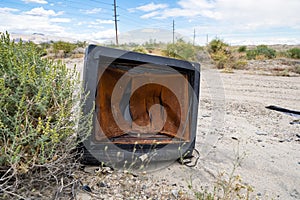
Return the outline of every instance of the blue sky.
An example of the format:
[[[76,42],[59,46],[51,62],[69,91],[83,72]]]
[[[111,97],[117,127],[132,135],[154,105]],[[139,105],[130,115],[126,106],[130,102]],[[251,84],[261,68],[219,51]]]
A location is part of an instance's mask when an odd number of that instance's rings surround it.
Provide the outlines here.
[[[179,0],[175,1],[167,0],[154,0],[132,1],[117,0],[118,26],[120,35],[125,34],[130,31],[131,33],[130,37],[141,37],[141,35],[134,35],[134,31],[140,29],[146,29],[151,32],[154,29],[163,29],[172,32],[172,21],[175,20],[175,31],[185,37],[192,38],[195,29],[196,37],[196,43],[203,45],[205,44],[208,36],[209,40],[218,37],[231,44],[274,44],[279,43],[296,44],[300,44],[300,18],[299,16],[300,0],[225,0]],[[58,36],[72,38],[79,40],[91,40],[102,42],[114,37],[113,6],[113,0],[0,0],[0,32],[7,31],[11,33],[20,33],[24,34],[41,33],[47,35]],[[160,32],[153,31],[153,38],[159,38]]]

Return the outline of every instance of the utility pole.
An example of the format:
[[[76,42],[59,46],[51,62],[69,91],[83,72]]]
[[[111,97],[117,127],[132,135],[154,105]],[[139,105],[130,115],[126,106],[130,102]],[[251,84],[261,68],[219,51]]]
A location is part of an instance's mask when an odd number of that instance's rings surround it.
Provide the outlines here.
[[[173,19],[173,44],[174,46],[174,42],[175,32],[175,23]]]
[[[206,36],[206,42],[208,45],[208,33]]]
[[[195,41],[196,33],[194,28],[193,42],[193,47],[195,45]]]
[[[117,21],[118,21],[117,18],[117,13],[116,6],[117,8],[116,4],[116,0],[114,0],[114,15],[115,29],[115,33],[116,37],[115,35],[116,43],[117,47],[119,45],[118,38],[118,34]]]

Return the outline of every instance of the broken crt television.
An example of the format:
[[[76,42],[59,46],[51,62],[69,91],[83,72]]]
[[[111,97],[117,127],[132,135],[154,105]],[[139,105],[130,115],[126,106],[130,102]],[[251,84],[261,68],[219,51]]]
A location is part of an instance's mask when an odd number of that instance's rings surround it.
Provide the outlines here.
[[[105,163],[132,162],[146,158],[157,161],[175,160],[183,156],[190,156],[195,146],[199,97],[200,73],[200,64],[164,57],[144,54],[99,46],[91,45],[86,49],[85,61],[83,72],[83,84],[87,97],[83,109],[84,113],[93,112],[92,132],[83,143],[83,161],[90,164]]]

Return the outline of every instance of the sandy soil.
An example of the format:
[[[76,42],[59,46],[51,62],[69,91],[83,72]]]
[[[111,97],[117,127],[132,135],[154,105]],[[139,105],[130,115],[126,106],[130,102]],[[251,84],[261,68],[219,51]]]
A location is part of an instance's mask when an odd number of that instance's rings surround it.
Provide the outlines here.
[[[244,184],[249,184],[254,188],[253,199],[255,195],[260,199],[300,199],[300,125],[291,125],[290,123],[294,118],[287,115],[266,109],[265,106],[271,105],[275,105],[296,110],[300,110],[300,77],[287,77],[252,75],[247,74],[247,71],[236,71],[232,74],[224,73],[206,69],[202,70],[200,107],[199,109],[197,139],[196,148],[200,151],[201,157],[196,167],[192,169],[175,164],[166,169],[152,174],[155,177],[164,178],[173,182],[178,182],[186,187],[192,180],[194,188],[200,190],[200,186],[212,186],[221,172],[230,173],[233,169],[233,163],[239,155],[240,157],[245,154],[240,166],[236,169],[235,173],[240,175]]]
[[[175,163],[166,168],[147,175],[149,179],[166,181],[171,185],[175,185],[189,192],[188,185],[192,183],[194,189],[200,190],[200,186],[211,188],[221,172],[231,173],[233,166],[233,162],[239,157],[245,155],[241,163],[234,173],[240,175],[243,183],[252,186],[254,190],[252,198],[265,199],[300,199],[300,124],[290,124],[295,118],[278,112],[266,109],[265,106],[276,105],[295,110],[300,110],[300,77],[288,77],[253,75],[245,71],[236,71],[232,74],[224,73],[214,70],[210,70],[208,65],[203,64],[201,74],[201,94],[198,119],[198,126],[196,147],[199,151],[201,156],[196,166],[191,168]],[[80,69],[83,60],[79,59],[68,64],[68,66],[76,61]]]

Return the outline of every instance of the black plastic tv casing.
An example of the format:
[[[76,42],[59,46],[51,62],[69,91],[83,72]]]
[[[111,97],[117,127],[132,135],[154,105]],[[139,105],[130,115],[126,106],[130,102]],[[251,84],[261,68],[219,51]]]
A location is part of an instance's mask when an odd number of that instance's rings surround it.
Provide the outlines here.
[[[87,96],[83,109],[83,113],[86,114],[93,110],[93,125],[91,134],[83,143],[83,155],[82,162],[86,164],[92,164],[107,163],[112,164],[122,162],[133,159],[133,150],[134,152],[134,157],[140,158],[139,157],[145,154],[151,153],[153,154],[152,161],[168,161],[175,160],[183,156],[189,157],[195,147],[196,134],[197,128],[197,120],[199,99],[200,77],[200,64],[171,58],[145,54],[106,47],[93,45],[89,45],[86,50],[84,63],[83,76],[83,87]],[[118,63],[119,59],[123,62],[134,63],[146,64],[164,67],[167,66],[179,71],[187,72],[189,77],[189,84],[192,86],[194,99],[192,99],[190,117],[189,115],[190,131],[190,141],[180,144],[168,144],[167,148],[163,148],[165,144],[159,144],[154,147],[151,145],[144,145],[140,148],[134,144],[124,144],[116,146],[113,142],[109,143],[105,142],[103,143],[95,142],[94,137],[97,114],[94,103],[95,101],[97,86],[99,78],[99,68],[103,62],[106,63]],[[155,147],[155,153],[152,152]]]

